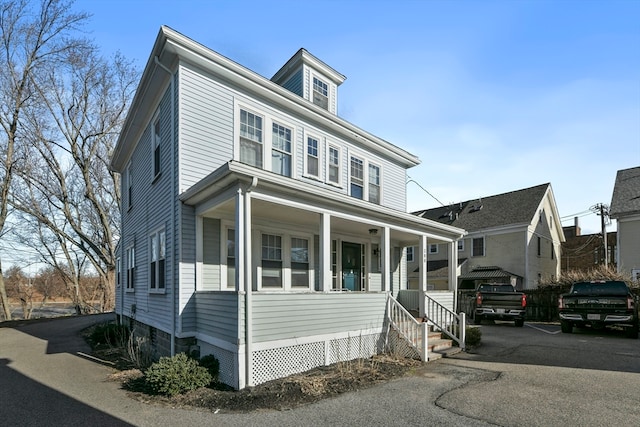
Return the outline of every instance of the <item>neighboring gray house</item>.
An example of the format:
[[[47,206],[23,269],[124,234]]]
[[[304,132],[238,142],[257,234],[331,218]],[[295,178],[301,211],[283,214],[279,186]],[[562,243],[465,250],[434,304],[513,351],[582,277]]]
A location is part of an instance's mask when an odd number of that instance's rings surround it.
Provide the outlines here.
[[[112,158],[111,167],[122,175],[122,220],[116,310],[120,320],[134,325],[136,333],[146,334],[160,355],[186,351],[213,354],[220,360],[221,380],[238,389],[337,361],[369,356],[382,350],[392,314],[404,313],[393,298],[406,289],[406,266],[402,248],[411,245],[424,248],[431,243],[455,248],[464,231],[456,227],[406,213],[406,170],[420,163],[418,157],[349,123],[337,115],[338,87],[346,78],[302,48],[269,80],[167,27],[161,27]],[[423,316],[427,308],[426,278],[421,281],[421,308]],[[457,251],[450,250],[449,265],[457,265]],[[449,279],[452,291],[457,281],[453,267]],[[452,292],[444,292],[441,299],[451,301]],[[427,359],[426,346],[420,354]]]
[[[458,257],[461,261],[459,268],[459,281],[488,281],[509,282],[521,289],[535,288],[541,279],[559,277],[561,244],[564,240],[564,236],[551,186],[549,183],[529,188],[463,202],[447,206],[414,212],[416,216],[465,229],[468,233],[465,238],[458,241]],[[447,252],[438,242],[432,242],[428,248],[428,260],[433,261],[446,259]],[[421,266],[414,262],[408,262],[409,286],[413,288],[417,272]],[[444,286],[435,275],[432,281],[428,272],[428,282],[436,289],[440,289]]]
[[[630,274],[635,281],[640,281],[640,167],[635,167],[618,171],[613,192],[609,215],[617,221],[617,270],[621,273]]]

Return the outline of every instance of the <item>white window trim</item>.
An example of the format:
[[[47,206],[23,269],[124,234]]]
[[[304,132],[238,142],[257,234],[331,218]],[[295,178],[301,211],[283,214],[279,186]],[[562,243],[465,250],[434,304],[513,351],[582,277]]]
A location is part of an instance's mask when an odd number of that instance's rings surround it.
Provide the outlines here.
[[[343,151],[340,145],[328,142],[326,144],[326,151],[325,156],[326,160],[325,164],[326,164],[325,174],[326,178],[325,182],[326,184],[340,188],[343,188]],[[330,148],[336,149],[339,157],[338,162],[338,181],[337,183],[330,181]]]
[[[469,254],[473,257],[482,257],[486,256],[486,240],[485,236],[477,236],[479,237],[475,237],[471,238],[471,254]],[[475,255],[474,253],[473,244],[473,240],[476,239],[482,239],[483,247],[482,254],[480,255]]]
[[[227,262],[227,240],[228,230],[232,229],[236,230],[235,224],[231,221],[221,221],[220,248],[220,290],[225,291],[234,291],[236,288],[235,284],[232,286],[230,286],[227,280],[228,275]],[[238,267],[238,261],[236,257],[236,270]],[[236,247],[238,243],[236,240]]]
[[[407,247],[406,258],[407,258],[406,261],[409,262],[415,262],[415,260],[416,246],[409,246]],[[411,256],[409,256],[409,249],[411,249]]]
[[[121,257],[117,255],[116,260],[116,288],[120,288],[122,284],[122,264]]]
[[[459,252],[464,252],[465,247],[464,240],[465,239],[460,239],[457,244],[457,248]]]
[[[241,109],[262,118],[262,169],[267,170],[272,170],[266,168],[266,158],[269,158],[269,166],[271,165],[270,156],[266,156],[267,150],[266,144],[267,134],[271,134],[271,129],[267,127],[267,119],[265,114],[258,108],[241,103],[236,103],[234,107],[234,146],[233,159],[244,164],[241,160],[240,145],[241,147],[240,141],[241,137],[240,133],[241,119]],[[255,167],[257,166],[249,165]]]
[[[167,283],[167,234],[164,226],[157,228],[149,234],[149,241],[148,261],[147,265],[149,269],[148,280],[148,293],[162,294],[166,293]],[[165,253],[164,257],[165,265],[165,271],[164,273],[165,277],[164,288],[160,288],[151,283],[151,264],[153,261],[152,246],[151,241],[157,236],[158,239],[161,233],[164,233],[165,239]],[[155,269],[159,269],[159,262],[160,258],[158,253],[158,259],[155,261],[158,262]],[[160,250],[160,240],[158,240],[158,246],[158,250]],[[156,270],[156,281],[159,277]]]
[[[274,228],[269,228],[252,229],[254,237],[252,246],[254,247],[252,259],[255,266],[256,276],[256,287],[257,291],[268,292],[285,292],[289,293],[302,292],[306,293],[314,291],[315,276],[314,253],[313,249],[314,241],[314,235]],[[278,288],[274,287],[262,287],[262,234],[274,235],[281,237],[282,263],[282,287]],[[309,243],[309,267],[309,288],[291,286],[291,238],[306,239]]]
[[[303,149],[303,176],[310,179],[317,180],[322,180],[323,164],[324,138],[320,136],[316,133],[310,132],[304,132]],[[318,176],[308,173],[308,141],[309,137],[318,141]]]
[[[428,247],[428,254],[432,255],[434,254],[438,254],[439,252],[439,245],[437,244],[429,244]],[[433,249],[435,246],[435,251],[432,251],[432,247]]]
[[[126,268],[126,277],[125,292],[134,292],[135,290],[136,263],[136,257],[135,242],[129,245],[125,248]],[[130,265],[129,254],[132,249],[133,251],[133,266]],[[131,279],[129,276],[129,270],[133,267],[133,274]]]
[[[128,162],[126,169],[126,194],[127,202],[126,206],[129,211],[132,207],[132,195],[133,191],[132,168],[131,161]]]
[[[267,117],[266,121],[268,128],[267,132],[263,131],[263,150],[265,151],[263,154],[263,162],[264,170],[277,174],[281,176],[285,176],[272,171],[272,158],[271,154],[273,149],[273,124],[275,124],[291,129],[291,149],[290,153],[291,157],[291,171],[290,178],[296,178],[296,137],[297,131],[296,126],[288,122],[288,121],[277,118]],[[267,116],[263,115],[263,119]]]
[[[377,166],[379,169],[380,186],[379,203],[374,203],[382,207],[384,198],[384,169],[381,163],[371,160],[364,154],[355,150],[349,150],[346,157],[347,165],[348,171],[347,169],[348,180],[347,185],[348,189],[347,193],[350,197],[352,195],[351,190],[352,179],[351,170],[351,158],[353,157],[363,161],[363,198],[360,200],[369,201],[369,165]]]
[[[308,100],[315,106],[324,110],[321,106],[316,105],[313,101],[314,88],[313,79],[315,78],[327,85],[327,107],[326,111],[333,112],[333,99],[332,95],[334,91],[333,88],[333,83],[327,78],[319,74],[312,71],[310,74],[309,85],[309,89]]]

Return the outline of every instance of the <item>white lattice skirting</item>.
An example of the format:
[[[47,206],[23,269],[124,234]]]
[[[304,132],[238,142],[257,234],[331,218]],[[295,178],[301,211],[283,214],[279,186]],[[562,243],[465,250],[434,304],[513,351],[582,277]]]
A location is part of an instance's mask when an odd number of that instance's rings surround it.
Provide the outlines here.
[[[234,352],[227,350],[205,342],[199,339],[200,351],[201,356],[211,354],[219,360],[219,380],[225,384],[237,387],[239,376],[239,368],[237,365],[237,357]]]
[[[277,346],[256,351],[252,353],[253,370],[252,381],[254,385],[306,371],[316,367],[359,358],[368,358],[383,351],[384,347],[384,335],[379,333],[328,339],[286,346]]]

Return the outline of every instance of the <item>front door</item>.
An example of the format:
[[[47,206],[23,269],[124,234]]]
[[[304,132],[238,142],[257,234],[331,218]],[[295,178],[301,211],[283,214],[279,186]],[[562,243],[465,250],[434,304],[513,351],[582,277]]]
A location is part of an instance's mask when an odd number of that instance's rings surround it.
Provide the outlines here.
[[[343,281],[342,288],[352,291],[362,291],[362,285],[361,283],[362,279],[362,245],[357,243],[343,242],[342,245],[342,269]]]

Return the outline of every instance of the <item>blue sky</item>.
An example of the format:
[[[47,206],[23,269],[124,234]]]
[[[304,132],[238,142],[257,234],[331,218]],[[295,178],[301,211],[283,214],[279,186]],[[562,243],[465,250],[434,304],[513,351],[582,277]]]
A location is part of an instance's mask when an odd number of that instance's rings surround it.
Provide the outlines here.
[[[640,0],[471,1],[341,0],[329,1],[208,1],[78,0],[73,7],[93,14],[86,29],[107,56],[118,50],[143,69],[160,26],[167,25],[269,79],[301,46],[348,77],[339,90],[339,115],[358,126],[419,156],[422,162],[408,174],[445,205],[551,182],[563,225],[571,225],[577,213],[584,234],[600,231],[600,219],[588,209],[598,203],[610,204],[616,170],[640,166]],[[436,207],[439,203],[414,184],[408,183],[408,210]]]

